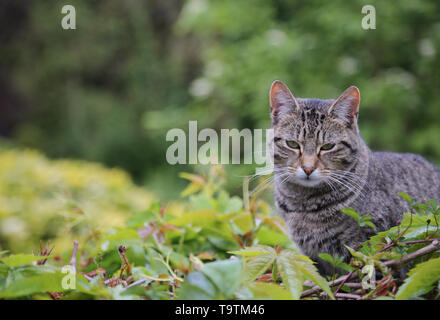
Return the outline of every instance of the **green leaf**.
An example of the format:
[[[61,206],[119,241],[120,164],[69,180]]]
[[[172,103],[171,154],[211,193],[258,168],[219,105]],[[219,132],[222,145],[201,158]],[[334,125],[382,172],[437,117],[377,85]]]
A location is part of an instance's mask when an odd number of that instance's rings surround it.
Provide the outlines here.
[[[425,201],[431,206],[432,210],[437,211],[439,208],[437,203],[436,200],[430,199],[426,199]]]
[[[369,221],[364,221],[366,222],[361,222],[361,226],[367,226],[373,229],[377,228],[376,227],[373,223]]]
[[[327,281],[320,275],[317,269],[313,264],[313,263],[308,257],[301,255],[295,253],[289,250],[282,250],[281,255],[286,255],[289,259],[291,264],[294,264],[300,271],[306,279],[312,281],[322,289],[333,299],[335,299]]]
[[[327,253],[320,253],[318,256],[322,259],[330,263],[336,267],[347,271],[351,271],[353,268],[349,265],[344,262],[343,259],[338,256],[333,257]]]
[[[247,233],[248,232],[252,229],[253,225],[253,218],[251,214],[249,213],[244,213],[239,215],[238,215],[231,220],[234,225],[240,230],[241,234]]]
[[[193,225],[197,225],[204,226],[214,223],[216,219],[216,211],[214,210],[210,210],[202,209],[204,210],[199,210],[194,212],[186,213],[183,214],[179,217],[168,221],[168,223],[177,226],[185,226],[189,224]]]
[[[210,228],[206,227],[202,229],[201,234],[207,237],[207,240],[215,247],[225,251],[229,251],[239,249],[239,246],[237,242],[233,237],[230,232],[217,228]]]
[[[218,292],[215,286],[203,273],[199,272],[191,272],[186,278],[181,287],[178,291],[178,298],[188,300],[201,300],[216,299],[218,295]]]
[[[292,296],[289,291],[277,284],[271,283],[257,282],[246,284],[246,286],[252,293],[254,299],[261,299],[282,300],[291,300]]]
[[[322,259],[332,264],[336,263],[335,262],[335,260],[330,254],[326,253],[320,253],[318,256]]]
[[[404,199],[410,204],[412,205],[414,202],[414,201],[411,197],[411,196],[406,193],[398,193],[398,195]]]
[[[134,239],[141,240],[141,238],[137,231],[133,229],[127,228],[123,229],[118,230],[114,233],[105,236],[103,239],[117,242],[129,240]]]
[[[235,255],[239,255],[247,257],[251,257],[266,254],[273,254],[275,257],[276,253],[276,252],[272,247],[263,245],[254,245],[256,246],[247,247],[241,250],[237,251],[233,251],[227,252]]]
[[[240,198],[236,196],[232,197],[229,197],[228,193],[222,190],[219,194],[217,201],[218,209],[220,212],[227,213],[237,212],[241,210],[243,206],[243,202]]]
[[[425,211],[428,212],[431,210],[431,209],[432,208],[427,205],[423,203],[418,203],[414,205],[414,208],[419,212],[424,213]]]
[[[302,291],[303,287],[304,279],[302,272],[298,269],[297,264],[295,264],[289,256],[285,254],[283,254],[277,257],[277,265],[280,272],[281,277],[284,284],[289,291],[293,299],[298,300],[301,296]]]
[[[168,257],[171,264],[172,264],[177,267],[183,266],[188,267],[189,267],[190,263],[188,258],[185,256],[179,253],[174,251],[170,248],[166,246],[163,246],[160,250],[164,257]]]
[[[197,192],[203,187],[203,185],[195,183],[190,183],[181,193],[180,195],[182,198],[187,197],[187,196]]]
[[[427,288],[433,285],[436,281],[440,280],[440,256],[439,258],[431,259],[425,262],[417,264],[414,268],[409,271],[408,276],[405,280],[403,285],[399,289],[395,297],[399,300],[404,300],[414,296],[417,296],[419,292],[423,292]]]
[[[291,241],[287,235],[264,225],[262,225],[258,230],[255,237],[258,241],[258,243],[273,246],[275,246],[289,243]]]
[[[202,210],[217,210],[216,206],[217,208],[216,200],[209,196],[209,195],[205,194],[201,193],[203,194],[194,195],[190,197],[190,202],[195,211]]]
[[[223,294],[225,298],[231,298],[236,290],[240,284],[242,279],[242,261],[237,259],[233,260],[223,260],[204,264],[201,269],[202,273],[208,277],[216,286]]]
[[[357,221],[358,222],[360,221],[360,217],[359,215],[354,209],[350,208],[345,208],[341,210],[341,212],[351,217]]]
[[[349,251],[352,256],[360,259],[365,262],[369,261],[370,259],[369,257],[358,251],[357,251],[346,245],[344,245]]]
[[[44,257],[31,255],[25,254],[17,254],[15,255],[11,255],[0,260],[1,261],[10,267],[15,267],[28,264],[32,262],[37,261],[44,259],[46,259],[49,257]]]
[[[252,281],[265,272],[274,262],[277,256],[276,252],[273,248],[266,246],[253,246],[255,247],[250,247],[246,254],[253,254],[251,255],[246,255],[252,257],[245,260],[245,268],[244,266],[246,280]],[[258,252],[261,254],[254,254]]]
[[[62,282],[63,278],[68,275],[60,272],[55,272],[51,273],[46,273],[34,276],[28,277],[20,278],[12,282],[7,286],[0,291],[0,298],[15,298],[29,295],[37,293],[42,293],[47,291],[54,292],[60,292],[65,291],[62,287]]]

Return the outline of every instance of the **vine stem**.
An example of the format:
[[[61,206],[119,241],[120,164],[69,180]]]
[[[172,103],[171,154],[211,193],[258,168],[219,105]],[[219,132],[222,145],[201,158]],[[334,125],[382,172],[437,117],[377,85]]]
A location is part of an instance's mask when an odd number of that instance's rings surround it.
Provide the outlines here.
[[[338,292],[348,280],[352,275],[355,271],[356,270],[352,270],[339,285],[335,291],[334,294],[337,294]]]
[[[436,238],[432,243],[420,249],[402,257],[401,259],[395,260],[389,260],[384,262],[384,265],[389,267],[398,268],[409,261],[417,258],[424,255],[435,251],[440,249],[440,241]],[[346,282],[358,275],[354,271],[350,276],[345,275],[328,283],[330,287],[338,285],[345,281]],[[323,290],[318,286],[313,287],[313,288],[303,291],[301,297],[305,297],[319,292]]]
[[[440,241],[440,238],[433,238],[433,239],[417,240],[411,241],[399,242],[399,244],[411,244],[424,243],[429,242]]]
[[[349,299],[360,300],[361,298],[361,296],[355,294],[341,293],[336,293],[333,295],[337,298],[342,298]]]
[[[397,242],[399,243],[393,242],[391,243],[386,246],[379,251],[377,252],[380,253],[392,247],[397,244],[398,245],[402,245],[413,244],[431,242],[436,241],[440,241],[440,238],[432,238],[434,239],[417,240],[411,241]]]
[[[248,212],[249,210],[250,212],[249,197],[249,178],[247,177],[245,177],[243,181],[243,202],[244,210]]]
[[[78,249],[79,242],[78,241],[78,240],[74,240],[73,243],[74,245],[72,255],[70,260],[70,264],[73,268],[74,269],[74,273],[76,273],[76,257]]]
[[[345,275],[335,280],[329,282],[329,286],[331,287],[339,284],[345,280],[346,281],[347,281],[355,277],[356,275],[357,274],[353,273],[349,276],[351,277],[348,277]],[[305,297],[313,294],[318,292],[322,290],[319,286],[316,286],[312,288],[304,291],[303,292],[301,296],[301,297]]]
[[[399,267],[411,260],[415,259],[421,256],[435,251],[440,248],[440,244],[439,240],[433,240],[432,243],[427,246],[420,249],[402,257],[402,259],[385,261],[384,264],[389,267]]]

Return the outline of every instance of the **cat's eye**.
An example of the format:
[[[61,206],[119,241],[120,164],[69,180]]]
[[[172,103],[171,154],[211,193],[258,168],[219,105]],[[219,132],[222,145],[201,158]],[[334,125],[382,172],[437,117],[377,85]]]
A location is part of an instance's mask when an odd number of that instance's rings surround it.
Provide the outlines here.
[[[292,140],[286,140],[286,143],[289,148],[296,149],[300,149],[300,147],[298,143]]]
[[[327,143],[329,144],[326,144],[322,146],[321,146],[320,150],[325,151],[327,151],[333,149],[335,146],[335,144],[331,143]]]

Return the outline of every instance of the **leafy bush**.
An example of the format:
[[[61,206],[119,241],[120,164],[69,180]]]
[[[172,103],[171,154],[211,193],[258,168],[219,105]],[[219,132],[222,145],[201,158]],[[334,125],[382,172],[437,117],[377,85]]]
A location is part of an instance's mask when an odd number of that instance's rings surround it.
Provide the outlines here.
[[[117,169],[107,169],[98,164],[81,161],[65,160],[50,161],[38,152],[28,150],[18,151],[13,149],[0,151],[0,249],[7,249],[13,252],[28,252],[37,248],[40,240],[56,239],[55,246],[61,250],[71,246],[73,238],[86,239],[93,237],[95,233],[123,223],[131,213],[143,210],[151,204],[153,195],[142,189],[134,186],[126,173]]]
[[[22,196],[29,194],[34,196],[36,182],[53,187],[40,190],[51,190],[67,180],[74,194],[97,189],[95,177],[106,178],[105,189],[96,201],[112,201],[113,205],[124,203],[126,223],[115,225],[107,231],[96,231],[92,236],[74,243],[73,248],[62,251],[60,247],[41,246],[39,255],[31,255],[27,249],[24,254],[9,255],[5,252],[0,253],[0,298],[57,299],[275,299],[377,299],[439,298],[439,220],[440,209],[434,200],[416,204],[407,194],[402,194],[410,203],[414,212],[405,214],[400,225],[379,233],[357,248],[348,248],[354,257],[349,264],[327,254],[320,257],[335,264],[335,271],[331,277],[322,277],[310,259],[300,253],[294,244],[287,237],[284,221],[271,214],[270,206],[258,196],[258,192],[247,192],[248,180],[244,183],[244,199],[233,197],[223,190],[225,175],[220,166],[211,167],[208,174],[181,174],[182,178],[191,181],[181,195],[189,199],[180,205],[153,202],[148,210],[136,210],[136,204],[129,208],[127,193],[136,192],[144,194],[129,184],[123,174],[92,166],[95,172],[89,175],[70,162],[55,162],[53,167],[46,167],[44,172],[55,172],[66,179],[43,180],[38,171],[31,174],[29,168],[24,170],[30,187],[23,187]],[[33,152],[23,154],[13,151],[2,155],[1,160],[13,168],[27,156],[35,168],[37,161],[43,167],[48,161]],[[10,176],[3,171],[2,180],[9,179],[11,189],[21,184],[13,183],[21,173],[17,167]],[[361,224],[373,227],[368,218],[361,218],[353,210],[344,210]],[[68,180],[69,173],[62,174],[54,168],[76,170],[79,180]],[[31,197],[35,203],[54,198],[48,193],[41,192],[39,201]],[[103,220],[107,212],[96,210],[100,217],[94,216],[95,221]],[[406,278],[400,276],[398,270],[410,269]],[[125,195],[124,201],[114,199],[114,195]],[[71,240],[71,235],[65,233],[57,236]],[[77,277],[75,282],[65,280],[73,274]],[[339,275],[335,272],[339,269],[346,270],[347,274]],[[124,192],[119,188],[128,184],[130,188]],[[67,264],[74,270],[70,275],[66,269]],[[82,164],[89,170],[91,164]]]
[[[0,133],[25,146],[42,150],[52,157],[76,157],[120,167],[130,172],[137,182],[146,184],[170,200],[181,187],[176,180],[176,168],[162,160],[168,146],[163,136],[172,128],[187,130],[189,120],[198,120],[200,129],[265,128],[270,126],[268,92],[272,80],[282,79],[298,97],[336,98],[350,85],[357,85],[361,91],[360,126],[362,135],[373,149],[420,153],[440,165],[439,123],[440,115],[440,29],[439,18],[440,2],[431,0],[405,1],[356,0],[310,1],[275,0],[203,0],[133,1],[107,0],[92,1],[70,0],[77,13],[78,31],[66,33],[60,26],[62,3],[35,0],[31,1],[1,1],[3,44],[0,48],[2,72]],[[373,5],[376,9],[377,30],[364,30],[361,26],[363,5]],[[235,180],[229,190],[234,192]]]

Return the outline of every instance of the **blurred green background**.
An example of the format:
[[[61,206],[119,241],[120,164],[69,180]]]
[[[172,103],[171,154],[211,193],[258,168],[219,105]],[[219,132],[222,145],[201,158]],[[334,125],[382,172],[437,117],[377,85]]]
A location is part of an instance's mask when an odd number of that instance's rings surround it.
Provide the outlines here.
[[[117,167],[127,171],[138,185],[144,186],[164,199],[176,198],[185,184],[176,173],[197,169],[166,164],[165,153],[170,143],[165,141],[166,131],[172,128],[188,129],[188,120],[199,120],[199,128],[265,128],[269,127],[268,92],[273,79],[282,79],[298,97],[336,98],[347,86],[356,85],[361,92],[360,126],[362,135],[373,149],[420,153],[438,164],[440,160],[440,54],[440,2],[433,0],[366,1],[220,0],[167,0],[25,1],[3,0],[0,4],[0,132],[3,146],[16,148],[27,147],[39,150],[51,158],[73,158],[99,162],[108,167]],[[249,168],[230,165],[229,185],[231,193],[241,193],[241,175],[254,173]],[[62,30],[61,25],[61,9],[66,3],[76,7],[76,30]],[[376,7],[376,30],[361,29],[362,7],[368,4]]]

